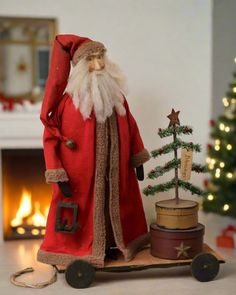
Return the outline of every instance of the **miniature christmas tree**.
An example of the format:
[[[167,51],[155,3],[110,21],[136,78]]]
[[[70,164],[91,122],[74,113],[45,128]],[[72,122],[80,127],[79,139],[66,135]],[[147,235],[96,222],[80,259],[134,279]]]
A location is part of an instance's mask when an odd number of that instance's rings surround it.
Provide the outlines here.
[[[209,180],[205,180],[207,194],[203,202],[203,210],[207,212],[213,212],[222,215],[226,215],[236,217],[236,71],[233,75],[233,82],[229,84],[229,89],[222,101],[224,106],[224,112],[218,117],[216,121],[212,120],[210,122],[211,127],[212,125],[211,136],[214,144],[208,144],[208,155],[206,160],[207,162],[211,178]]]
[[[179,192],[179,188],[182,188],[184,190],[189,191],[193,194],[200,195],[204,195],[204,191],[185,180],[190,178],[191,171],[194,171],[198,173],[205,172],[206,168],[205,166],[193,163],[191,158],[192,156],[192,151],[197,152],[201,151],[200,145],[189,142],[182,141],[182,140],[176,136],[184,134],[187,135],[192,134],[192,128],[184,125],[182,127],[178,118],[180,111],[175,112],[173,108],[171,114],[167,116],[170,120],[168,128],[158,130],[158,135],[162,138],[170,136],[173,136],[173,142],[165,145],[162,147],[151,152],[151,155],[154,159],[164,154],[167,154],[174,151],[174,158],[168,162],[163,166],[158,166],[154,169],[149,172],[147,177],[150,179],[156,179],[168,172],[174,169],[174,178],[169,181],[162,184],[150,185],[144,188],[143,192],[146,196],[150,195],[154,195],[156,193],[164,192],[174,188],[175,190],[175,202],[177,205],[180,201]],[[188,177],[185,177],[186,169],[182,170],[183,166],[183,156],[182,159],[178,158],[178,151],[181,147],[183,151],[188,153],[185,163],[188,167],[184,167],[188,170]],[[180,179],[178,171],[180,167],[183,172]]]

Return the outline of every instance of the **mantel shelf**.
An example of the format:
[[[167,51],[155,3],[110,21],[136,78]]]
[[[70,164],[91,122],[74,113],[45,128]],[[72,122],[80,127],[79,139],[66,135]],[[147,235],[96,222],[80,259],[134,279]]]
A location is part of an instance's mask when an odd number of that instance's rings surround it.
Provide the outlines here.
[[[33,119],[40,120],[39,116],[40,116],[39,112],[0,112],[0,121],[5,120],[26,120]]]
[[[5,113],[0,113],[0,149],[15,148],[42,148],[42,142],[43,126],[40,120],[40,116],[39,112],[18,112],[20,113],[14,112],[10,113],[9,111]]]

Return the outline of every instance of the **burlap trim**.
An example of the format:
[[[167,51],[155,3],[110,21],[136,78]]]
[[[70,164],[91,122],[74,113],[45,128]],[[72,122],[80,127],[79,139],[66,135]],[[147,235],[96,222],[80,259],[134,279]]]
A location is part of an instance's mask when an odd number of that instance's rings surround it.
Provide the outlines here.
[[[37,261],[47,264],[54,265],[65,266],[65,267],[71,263],[71,262],[79,259],[80,260],[84,260],[92,264],[93,266],[98,267],[103,267],[105,263],[96,257],[90,256],[78,256],[62,253],[58,253],[50,252],[42,250],[39,250],[37,253]]]
[[[62,253],[58,253],[50,252],[42,250],[39,250],[37,254],[37,261],[47,264],[54,265],[65,266],[69,265],[72,261],[78,260],[84,260],[90,263],[95,267],[104,267],[104,261],[100,259],[102,258],[94,257],[93,255],[89,256],[78,256]],[[139,237],[133,241],[128,245],[126,249],[123,249],[123,253],[125,261],[129,261],[134,258],[134,257],[136,253],[150,242],[150,234],[146,234]]]
[[[105,217],[104,213],[105,201],[105,179],[106,173],[107,151],[107,135],[106,131],[107,119],[105,123],[96,123],[96,162],[95,181],[94,204],[93,237],[92,256],[97,257],[99,260],[104,261],[105,253],[105,241],[106,237],[105,228]]]
[[[95,53],[99,52],[104,53],[106,50],[105,46],[100,42],[94,41],[90,41],[81,45],[75,52],[72,59],[72,64],[75,65],[76,65],[79,60],[80,59],[88,56],[94,53]]]
[[[110,152],[110,157],[109,162],[110,166],[109,173],[110,200],[109,204],[109,208],[111,220],[116,246],[124,253],[125,249],[125,245],[124,245],[122,228],[120,216],[119,187],[119,140],[117,124],[116,117],[114,111],[112,115],[108,120],[109,124],[110,138],[110,145],[111,143]]]
[[[137,167],[148,161],[150,159],[150,155],[148,151],[144,148],[142,151],[134,155],[132,155],[130,160],[131,166],[136,168]]]
[[[66,172],[63,168],[58,168],[60,169],[47,169],[45,173],[46,182],[50,184],[53,183],[60,182],[64,182],[69,181],[69,180],[68,176]]]
[[[129,261],[133,259],[138,251],[144,247],[145,246],[147,246],[150,242],[150,233],[146,233],[148,234],[145,234],[132,241],[131,243],[126,246],[128,247],[124,250],[123,254],[124,254],[125,261]]]

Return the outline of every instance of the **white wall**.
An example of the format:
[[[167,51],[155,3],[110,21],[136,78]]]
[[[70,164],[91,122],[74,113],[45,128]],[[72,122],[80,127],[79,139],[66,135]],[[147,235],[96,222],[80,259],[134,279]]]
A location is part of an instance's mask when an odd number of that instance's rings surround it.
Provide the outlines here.
[[[25,0],[1,0],[0,15],[7,16],[52,17],[58,18],[59,28],[59,33],[70,33],[87,36],[103,42],[107,46],[110,57],[122,67],[129,79],[130,89],[129,101],[131,109],[138,123],[146,146],[149,150],[159,147],[165,142],[159,139],[156,132],[159,127],[168,127],[168,121],[166,117],[170,112],[172,107],[181,111],[180,119],[183,124],[188,124],[194,127],[194,136],[193,141],[202,144],[203,152],[197,159],[203,163],[205,159],[205,147],[208,137],[208,122],[210,115],[211,101],[211,29],[212,9],[210,0],[103,0],[96,1],[68,0],[43,0],[39,1]],[[145,199],[145,206],[150,218],[154,213],[153,205]],[[146,166],[146,172],[157,165],[159,161],[151,160]],[[193,180],[196,184],[200,184],[202,178],[194,175]],[[162,161],[168,159],[164,156]],[[173,177],[169,175],[165,179]]]
[[[213,50],[212,77],[213,77],[212,84],[212,88],[213,90],[212,95],[213,99],[212,110],[212,117],[216,118],[223,110],[222,97],[224,97],[226,93],[229,89],[229,83],[233,81],[232,73],[236,71],[236,66],[234,62],[234,58],[236,57],[236,20],[235,16],[236,6],[236,0],[213,0]]]

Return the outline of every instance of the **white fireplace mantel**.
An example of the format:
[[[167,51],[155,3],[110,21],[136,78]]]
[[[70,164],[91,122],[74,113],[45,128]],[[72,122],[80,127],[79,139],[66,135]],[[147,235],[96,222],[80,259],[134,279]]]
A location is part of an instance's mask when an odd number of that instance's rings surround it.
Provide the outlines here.
[[[43,127],[39,117],[39,113],[33,112],[35,113],[17,113],[11,112],[13,113],[0,113],[0,149],[4,149],[27,148],[42,148],[42,139]]]
[[[39,112],[23,112],[19,113],[15,112],[10,113],[6,112],[0,112],[0,217],[0,245],[3,241],[3,236],[2,203],[2,155],[1,151],[4,149],[26,149],[41,148],[43,147],[42,138],[43,130],[43,126],[40,120],[39,116]]]

